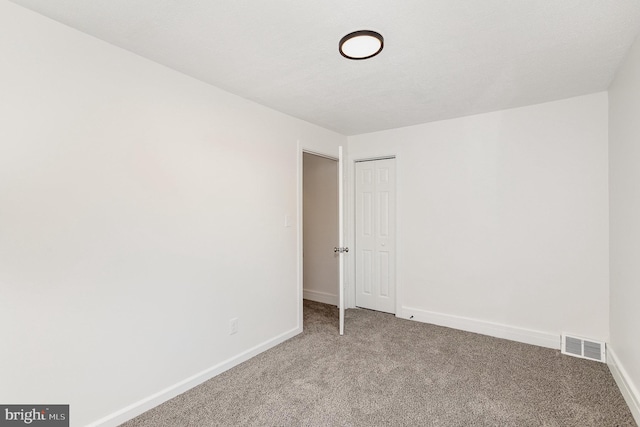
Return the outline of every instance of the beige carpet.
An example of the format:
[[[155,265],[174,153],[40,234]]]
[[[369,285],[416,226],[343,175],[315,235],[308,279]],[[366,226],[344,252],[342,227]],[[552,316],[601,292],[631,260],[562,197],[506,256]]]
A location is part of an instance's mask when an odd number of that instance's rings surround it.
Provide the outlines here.
[[[606,426],[635,426],[632,416],[605,364],[564,356],[557,351],[421,323],[398,319],[391,315],[365,310],[347,310],[347,334],[341,338],[337,333],[337,308],[305,300],[304,309],[304,333],[220,375],[124,424],[128,427],[233,426]]]

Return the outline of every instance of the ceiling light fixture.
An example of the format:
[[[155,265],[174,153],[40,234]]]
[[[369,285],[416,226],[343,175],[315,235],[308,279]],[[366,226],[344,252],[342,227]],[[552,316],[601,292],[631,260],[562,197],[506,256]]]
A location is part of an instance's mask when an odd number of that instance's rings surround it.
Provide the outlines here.
[[[339,43],[339,48],[340,54],[346,58],[354,60],[361,60],[371,58],[380,53],[384,45],[384,40],[381,34],[373,31],[365,30],[349,33],[341,39]]]

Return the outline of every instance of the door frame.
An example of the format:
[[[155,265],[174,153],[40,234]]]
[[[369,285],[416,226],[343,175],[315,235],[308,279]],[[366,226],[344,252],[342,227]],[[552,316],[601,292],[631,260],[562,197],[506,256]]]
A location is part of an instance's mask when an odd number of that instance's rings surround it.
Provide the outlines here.
[[[338,175],[339,159],[303,150],[303,189],[302,193],[303,209],[302,221],[303,269],[303,298],[307,296],[317,301],[331,305],[339,306],[339,262],[334,252],[313,252],[315,247],[309,236],[305,235],[305,230],[312,230],[325,219],[336,220],[335,228],[323,228],[323,236],[328,240],[324,242],[328,245],[330,240],[330,248],[338,246],[335,236],[339,235],[339,221],[333,209],[324,211],[321,217],[312,217],[312,211],[307,211],[307,201],[314,198],[313,194],[305,194],[307,184],[304,179],[308,176],[307,161],[322,162],[335,168],[335,177],[332,170],[330,175],[323,175],[320,179],[314,178],[316,185],[321,186],[323,192],[327,191],[327,197],[331,198],[332,203],[336,203],[336,209],[339,209],[339,185],[333,186],[333,179],[338,182]],[[318,281],[318,276],[309,276],[307,268],[314,264],[313,256],[309,258],[306,249],[311,250],[316,257],[327,257],[326,263],[330,257],[335,263],[336,273],[335,289],[330,291],[326,289],[327,293],[321,292],[317,295],[305,294],[309,290],[307,286]],[[329,287],[331,280],[329,275],[321,280]],[[310,280],[307,284],[304,280]],[[330,271],[325,269],[325,273]],[[311,215],[308,217],[304,214]]]
[[[314,155],[337,161],[339,157],[338,147],[335,148],[335,152],[330,152],[316,147],[308,148],[298,140],[297,143],[297,191],[296,214],[296,241],[297,249],[296,253],[297,275],[297,317],[298,331],[302,333],[303,327],[303,239],[303,154],[305,153]],[[337,240],[335,245],[338,246]]]
[[[397,153],[379,152],[375,152],[370,154],[362,154],[350,156],[345,161],[347,172],[346,182],[347,184],[347,203],[345,217],[346,218],[347,240],[346,245],[353,248],[353,252],[354,256],[347,259],[347,279],[345,289],[345,304],[347,308],[356,308],[356,294],[355,279],[356,281],[355,257],[356,249],[355,245],[356,200],[355,192],[356,182],[355,166],[357,162],[381,160],[395,158],[396,181],[395,190],[395,196],[396,200],[395,207],[396,214],[395,229],[395,246],[396,250],[395,259],[395,317],[403,317],[402,306],[403,298],[401,276],[401,249],[398,243],[401,230],[401,224],[398,220],[398,213],[400,212],[401,200],[401,172],[400,174],[401,156]]]

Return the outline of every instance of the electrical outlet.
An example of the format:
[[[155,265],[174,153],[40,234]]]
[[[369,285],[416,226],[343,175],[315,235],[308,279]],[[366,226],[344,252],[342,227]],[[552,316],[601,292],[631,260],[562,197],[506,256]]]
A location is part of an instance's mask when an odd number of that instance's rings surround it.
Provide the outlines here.
[[[238,331],[238,318],[233,318],[229,320],[229,334],[232,335],[237,333]]]

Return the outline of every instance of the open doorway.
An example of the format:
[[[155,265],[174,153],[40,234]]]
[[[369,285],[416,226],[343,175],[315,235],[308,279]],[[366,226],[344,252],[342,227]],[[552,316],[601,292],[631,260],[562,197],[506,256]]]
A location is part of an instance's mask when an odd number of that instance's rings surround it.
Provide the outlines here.
[[[339,306],[339,255],[333,251],[337,244],[336,237],[339,231],[338,214],[339,204],[338,183],[338,160],[314,154],[303,152],[303,283],[303,299]]]

